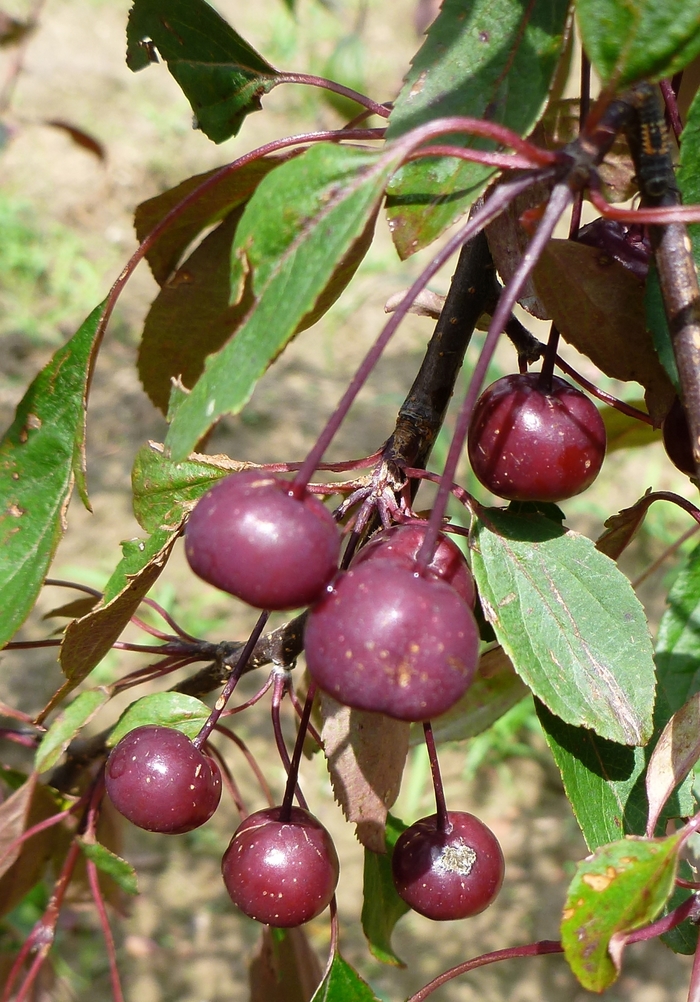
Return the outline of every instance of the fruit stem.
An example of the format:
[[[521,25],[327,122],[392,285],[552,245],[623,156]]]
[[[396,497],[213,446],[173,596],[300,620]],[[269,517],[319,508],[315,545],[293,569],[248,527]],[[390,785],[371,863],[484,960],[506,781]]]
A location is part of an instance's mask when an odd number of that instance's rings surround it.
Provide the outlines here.
[[[117,963],[115,943],[107,914],[104,900],[99,883],[98,871],[96,865],[92,860],[88,859],[86,863],[88,881],[92,897],[98,914],[107,953],[110,974],[113,1002],[124,1002],[124,998]]]
[[[519,193],[541,178],[543,172],[537,171],[530,175],[511,180],[499,185],[483,207],[450,239],[409,288],[395,311],[387,322],[356,372],[335,410],[301,466],[292,486],[292,491],[296,497],[302,496],[308,483],[353,403],[392,336],[407,313],[412,303],[433,276],[456,250],[479,233],[490,221],[501,213]]]
[[[216,702],[215,706],[207,720],[197,736],[193,739],[193,743],[196,748],[201,749],[218,721],[243,672],[268,619],[270,614],[268,611],[263,611],[260,615],[230,674],[225,686]]]
[[[290,819],[293,800],[297,782],[300,763],[316,690],[316,684],[312,682],[309,687],[301,716],[294,749],[288,773],[287,782],[278,820],[283,823],[287,823]]]
[[[429,759],[436,803],[436,829],[442,833],[448,833],[451,827],[449,821],[436,746],[430,721],[423,722],[425,741]]]
[[[452,979],[477,968],[508,959],[539,956],[547,954],[562,953],[563,949],[561,942],[545,940],[538,942],[501,950],[485,954],[456,966],[440,975],[409,998],[406,1002],[422,1002],[439,987]]]
[[[538,227],[509,283],[503,290],[495,310],[478,360],[474,368],[468,389],[458,414],[449,451],[424,539],[416,559],[419,570],[424,573],[432,559],[459,462],[461,457],[473,410],[494,351],[524,284],[531,273],[563,212],[571,205],[574,195],[566,182],[560,182],[554,187]]]
[[[688,993],[688,1002],[700,1002],[700,942],[695,951]]]
[[[557,357],[557,350],[560,336],[558,328],[552,322],[550,329],[547,345],[538,381],[538,387],[541,392],[545,394],[550,394],[552,389],[552,383],[554,367]]]
[[[288,682],[286,670],[278,670],[275,675],[271,705],[271,714],[274,737],[280,757],[288,777],[291,771],[291,762],[287,751],[281,726],[280,711],[281,701],[288,687]],[[308,808],[298,783],[295,783],[297,800],[302,808]]]

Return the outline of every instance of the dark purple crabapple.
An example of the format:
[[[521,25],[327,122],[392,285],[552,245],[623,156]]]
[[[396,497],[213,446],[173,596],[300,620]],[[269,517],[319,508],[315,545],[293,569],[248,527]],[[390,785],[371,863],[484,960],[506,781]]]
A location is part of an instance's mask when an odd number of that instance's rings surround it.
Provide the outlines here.
[[[307,493],[300,501],[290,493],[291,482],[260,470],[246,470],[219,481],[199,501],[189,518],[185,534],[185,552],[192,570],[205,581],[259,609],[286,610],[306,606],[317,599],[337,569],[341,539],[340,532],[331,514],[315,496]]]
[[[113,749],[106,763],[105,782],[108,795],[119,812],[138,827],[150,831],[171,834],[180,834],[201,826],[213,815],[220,801],[222,785],[218,765],[194,745],[185,734],[172,728],[151,725],[133,728]]]
[[[596,407],[588,397],[563,379],[553,376],[550,392],[540,387],[540,373],[526,373],[506,376],[491,384],[477,401],[471,421],[468,438],[468,454],[474,473],[481,483],[494,494],[507,500],[556,502],[573,496],[587,489],[597,477],[605,455],[606,437],[604,424]]]
[[[311,609],[305,629],[305,651],[308,670],[320,687],[343,704],[359,709],[380,712],[399,719],[414,721],[430,719],[446,711],[463,695],[473,678],[478,658],[479,642],[478,628],[471,609],[452,586],[432,576],[420,577],[412,564],[382,559],[367,559],[356,567],[338,575],[321,600]]]
[[[276,927],[294,927],[306,923],[321,913],[329,904],[335,891],[339,874],[339,861],[330,834],[316,818],[302,808],[292,807],[288,821],[280,821],[281,806],[262,810],[248,816],[235,832],[222,860],[223,879],[233,903],[251,919]]]
[[[414,565],[424,539],[428,525],[409,523],[395,525],[379,531],[355,554],[350,567],[355,568],[368,559],[390,559]],[[433,557],[427,569],[428,575],[442,580],[451,585],[470,607],[474,607],[476,596],[474,580],[470,569],[460,549],[452,539],[440,533]]]
[[[479,913],[489,906],[498,894],[503,880],[505,864],[499,843],[489,828],[476,817],[468,813],[450,811],[447,816],[448,823],[446,831],[439,831],[436,814],[416,822],[402,833],[396,843],[392,859],[392,873],[397,892],[413,910],[433,920],[450,920],[466,918]]]

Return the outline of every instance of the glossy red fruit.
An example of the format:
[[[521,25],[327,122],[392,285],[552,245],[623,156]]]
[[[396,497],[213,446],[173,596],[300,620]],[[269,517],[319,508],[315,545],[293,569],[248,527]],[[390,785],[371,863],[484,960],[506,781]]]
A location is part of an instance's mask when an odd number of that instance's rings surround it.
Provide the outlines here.
[[[490,829],[474,816],[465,812],[448,812],[448,831],[438,831],[436,814],[422,819],[405,830],[396,842],[392,859],[392,873],[397,892],[412,909],[429,918],[436,920],[462,919],[479,913],[489,906],[498,894],[503,880],[505,864],[499,843]]]
[[[134,728],[113,749],[107,761],[105,772],[105,782],[108,795],[119,812],[138,827],[150,831],[171,834],[187,832],[204,824],[215,812],[221,798],[221,775],[216,763],[196,747],[185,734],[172,728],[151,725]]]
[[[486,389],[476,404],[468,435],[468,453],[473,470],[480,482],[495,495],[508,500],[556,502],[574,496],[589,487],[599,472],[605,455],[606,435],[602,418],[591,400],[565,380],[553,376],[551,392],[541,390],[539,373],[511,374],[498,380]]]
[[[402,561],[413,568],[427,529],[426,525],[408,523],[394,525],[375,534],[366,545],[356,553],[350,566],[354,568],[369,559],[389,559]],[[451,585],[468,605],[473,609],[475,603],[476,593],[473,576],[460,549],[453,540],[441,533],[432,560],[427,569],[429,574]]]
[[[662,428],[664,447],[669,458],[679,471],[691,477],[695,477],[696,473],[689,428],[686,416],[679,398],[677,396],[668,414],[664,420]]]
[[[248,916],[259,922],[276,927],[294,927],[307,922],[321,913],[329,904],[336,888],[339,874],[339,862],[330,834],[316,818],[301,808],[293,807],[288,821],[280,821],[281,806],[258,811],[246,818],[236,831],[222,859],[223,879],[232,901]]]
[[[479,631],[471,609],[450,585],[433,577],[419,577],[411,567],[392,560],[367,560],[355,568],[340,574],[308,616],[305,633],[306,664],[315,681],[331,696],[349,706],[412,721],[430,719],[446,711],[463,695],[472,680],[478,659]]]
[[[256,469],[232,475],[219,482],[200,500],[190,516],[185,533],[185,553],[193,571],[209,583],[260,609],[283,610],[306,606],[317,599],[337,569],[341,539],[339,530],[330,513],[317,498],[308,493],[300,501],[290,494],[290,482]]]

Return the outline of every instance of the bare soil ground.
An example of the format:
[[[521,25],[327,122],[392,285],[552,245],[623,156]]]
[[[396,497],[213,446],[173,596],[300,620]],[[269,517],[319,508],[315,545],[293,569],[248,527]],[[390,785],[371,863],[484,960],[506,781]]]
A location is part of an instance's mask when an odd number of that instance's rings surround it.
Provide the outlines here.
[[[2,291],[8,312],[0,321],[0,421],[8,424],[25,384],[102,296],[135,244],[130,220],[136,203],[190,175],[221,163],[266,140],[313,125],[339,125],[332,111],[303,89],[274,93],[265,101],[268,111],[249,120],[240,137],[217,148],[190,127],[190,110],[163,66],[132,76],[124,65],[124,31],[129,0],[48,0],[29,46],[7,122],[14,134],[0,156],[4,196],[10,204],[24,204],[50,274],[60,265],[68,275],[63,285],[36,288],[36,307],[44,317],[61,306],[55,326],[28,333],[8,288]],[[448,801],[482,816],[502,841],[507,863],[505,887],[495,906],[473,920],[441,927],[412,914],[401,921],[395,935],[396,950],[409,964],[403,971],[382,966],[369,955],[359,925],[362,852],[333,801],[320,757],[304,764],[303,783],[312,807],[335,837],[343,866],[339,894],[343,952],[385,1000],[400,1000],[449,966],[485,951],[541,938],[555,938],[568,876],[585,848],[541,738],[518,736],[531,750],[522,758],[492,755],[475,780],[464,777],[465,747],[451,746],[444,753]],[[114,921],[127,1002],[242,1002],[248,997],[247,964],[259,934],[254,924],[235,915],[220,881],[220,857],[237,822],[233,808],[226,803],[207,827],[190,835],[167,838],[125,829],[123,851],[139,871],[141,891],[124,919]],[[211,451],[264,461],[302,457],[382,322],[384,301],[418,272],[418,260],[400,266],[384,228],[356,282],[322,323],[299,338],[260,385],[244,415],[224,421],[211,442]],[[140,326],[156,287],[144,267],[122,300],[97,368],[89,412],[89,479],[94,515],[74,503],[52,573],[100,586],[119,560],[119,540],[141,534],[130,509],[129,474],[135,452],[150,438],[162,440],[166,425],[140,389],[134,366]],[[298,27],[278,0],[242,4],[226,0],[218,8],[274,62],[290,68],[318,70],[335,39],[352,28],[355,8],[332,16],[313,0],[299,2]],[[333,449],[337,458],[370,454],[390,432],[395,411],[411,382],[431,326],[412,317],[388,352]],[[446,985],[435,997],[446,1002],[582,1002],[587,997],[558,956],[498,965]],[[608,514],[631,503],[650,485],[689,493],[689,484],[669,471],[659,447],[610,456],[597,487],[566,509],[573,525],[594,534]],[[93,918],[77,903],[60,930],[56,979],[44,998],[85,1002],[110,998],[105,958]],[[178,552],[155,591],[187,628],[211,638],[242,637],[251,623],[251,615],[193,579]],[[413,0],[371,1],[365,27],[372,93],[384,99],[395,93],[414,47]],[[611,1002],[682,1002],[691,963],[654,943],[630,949],[622,976],[606,997]],[[43,705],[60,681],[51,653],[2,656],[2,697],[32,711]],[[282,768],[271,763],[267,703],[245,715],[239,731],[263,763],[278,795],[283,787]],[[423,758],[415,753],[395,812],[409,821],[433,810]],[[633,575],[657,556],[687,525],[658,517],[641,536],[627,562]],[[45,122],[67,120],[94,135],[107,149],[104,163]],[[646,584],[643,596],[655,621],[662,612],[663,570]],[[322,957],[328,945],[328,916],[321,916],[307,930]],[[263,806],[243,764],[230,758],[252,806]],[[97,670],[101,682],[123,671],[127,662],[116,654]],[[35,616],[26,627],[26,636],[45,635],[46,625]],[[76,243],[67,262],[59,255],[69,232]],[[28,5],[17,0],[7,10],[23,17]],[[434,286],[444,291],[449,272]]]

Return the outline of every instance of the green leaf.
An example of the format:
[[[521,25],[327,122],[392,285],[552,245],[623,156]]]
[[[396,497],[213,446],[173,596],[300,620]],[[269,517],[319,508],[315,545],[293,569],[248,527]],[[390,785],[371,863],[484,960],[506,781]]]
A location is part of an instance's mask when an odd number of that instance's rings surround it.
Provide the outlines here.
[[[126,893],[132,895],[138,894],[137,876],[135,870],[128,862],[97,842],[81,836],[77,836],[76,840],[86,858],[94,863],[98,869],[106,874]]]
[[[52,700],[46,712],[84,679],[109,651],[136,610],[142,599],[154,584],[166,564],[179,533],[179,526],[173,529],[158,529],[146,540],[135,539],[122,542],[123,556],[107,583],[102,601],[89,614],[67,626],[60,651],[61,667],[68,680]]]
[[[647,808],[644,785],[645,753],[641,747],[633,748],[601,738],[591,730],[571,726],[552,714],[542,703],[536,700],[536,709],[545,733],[545,737],[562,776],[565,791],[589,849],[594,849],[630,833],[641,834],[645,831]]]
[[[350,965],[336,951],[329,970],[313,996],[310,1002],[380,1002],[370,987]]]
[[[134,513],[140,525],[148,532],[179,527],[196,502],[219,480],[235,472],[250,468],[253,464],[231,460],[224,456],[212,456],[192,454],[187,460],[177,463],[165,456],[162,445],[152,442],[137,453],[132,472],[132,481]]]
[[[371,952],[381,962],[399,967],[405,967],[405,963],[393,951],[391,940],[393,929],[400,918],[410,909],[397,892],[394,885],[391,862],[394,847],[398,838],[407,827],[400,819],[388,814],[385,828],[386,854],[379,854],[365,848],[364,863],[362,925]]]
[[[220,221],[234,209],[246,203],[263,177],[280,164],[301,153],[301,148],[280,155],[260,157],[225,174],[182,212],[161,234],[146,255],[154,277],[162,287],[175,270],[188,246],[206,228]],[[188,178],[177,186],[139,204],[134,213],[134,225],[139,242],[143,241],[163,218],[196,189],[223,170],[216,169]]]
[[[597,550],[590,539],[566,530],[542,516],[517,516],[494,509],[483,510],[474,530],[472,567],[478,586],[484,611],[508,657],[534,694],[565,722],[594,729],[600,736],[627,744],[644,744],[651,736],[655,681],[655,671],[646,618],[628,580],[611,560]]]
[[[278,82],[278,72],[265,60],[210,6],[202,0],[136,0],[130,12],[127,30],[127,65],[134,71],[145,68],[152,60],[151,53],[153,45],[167,63],[168,68],[192,106],[198,127],[214,142],[219,143],[237,134],[246,116],[261,108],[261,96],[271,90]]]
[[[441,116],[464,115],[487,119],[507,126],[523,136],[530,132],[543,112],[564,44],[569,0],[534,0],[525,7],[520,0],[444,0],[439,14],[415,58],[390,116],[387,138],[394,138]],[[389,187],[388,213],[393,237],[400,256],[405,258],[433,241],[471,206],[495,172],[492,168],[442,156],[408,164],[401,169]],[[445,141],[455,145],[494,149],[494,143],[451,134]]]
[[[433,736],[437,742],[459,741],[481,734],[525,697],[530,691],[516,673],[510,660],[499,646],[481,655],[474,680],[464,695],[453,708],[432,721]],[[415,723],[411,728],[411,745],[418,745],[424,742],[423,726]]]
[[[128,733],[135,728],[146,725],[153,725],[173,728],[183,732],[192,739],[198,734],[210,714],[210,708],[200,700],[192,696],[175,692],[165,692],[145,696],[130,705],[120,718],[107,740],[107,747],[113,747]]]
[[[680,394],[680,380],[665,309],[657,269],[652,261],[650,268],[645,289],[645,296],[644,301],[647,326],[651,333],[654,348],[663,367],[677,394]]]
[[[229,306],[229,281],[231,245],[242,210],[238,208],[205,238],[161,290],[151,306],[146,318],[138,358],[138,371],[143,386],[153,403],[166,415],[173,379],[178,379],[187,387],[193,386],[203,371],[206,357],[221,348],[235,331],[251,305],[251,295],[246,295],[236,306]]]
[[[225,413],[237,413],[246,404],[258,379],[295,334],[311,324],[328,309],[351,278],[370,243],[376,215],[388,177],[396,165],[396,156],[328,144],[319,144],[264,178],[248,205],[237,230],[232,257],[232,286],[234,302],[243,292],[246,279],[252,269],[253,304],[236,335],[218,353],[208,358],[203,376],[177,410],[166,441],[175,460],[184,459],[208,429]]]
[[[561,932],[565,956],[575,974],[583,986],[590,991],[602,992],[615,981],[619,972],[619,962],[622,943],[614,938],[650,923],[656,918],[673,891],[681,834],[676,834],[668,838],[654,841],[630,838],[602,847],[592,857],[580,863],[567,895]],[[615,957],[615,962],[609,952],[611,946]]]
[[[700,203],[700,92],[695,95],[688,111],[681,138],[679,168],[677,174],[677,183],[682,197],[682,201],[686,204]],[[693,252],[696,266],[700,268],[700,224],[689,224],[688,230],[693,246]]]
[[[105,306],[104,302],[94,310],[76,333],[53,357],[32,383],[18,406],[14,420],[0,444],[0,648],[11,638],[32,609],[57,546],[65,530],[65,514],[75,482],[84,501],[89,506],[85,484],[84,425],[89,376],[94,353],[99,342],[101,322]]]
[[[671,76],[685,67],[700,51],[700,4],[699,0],[598,0],[576,0],[577,19],[584,48],[594,68],[608,88],[618,90],[642,79],[657,80]]]
[[[696,547],[689,556],[686,564],[679,573],[667,598],[668,607],[660,623],[656,646],[656,658],[658,678],[658,689],[656,715],[658,727],[663,727],[674,713],[700,690],[700,547]]]
[[[606,429],[607,443],[606,451],[608,455],[614,451],[630,448],[637,448],[661,441],[661,431],[635,417],[630,416],[611,406],[605,406],[599,409]],[[644,402],[635,400],[628,403],[644,411]]]
[[[35,769],[40,773],[50,769],[59,759],[70,743],[84,725],[90,721],[109,698],[111,694],[107,688],[99,687],[82,693],[60,713],[42,739],[35,756]]]

